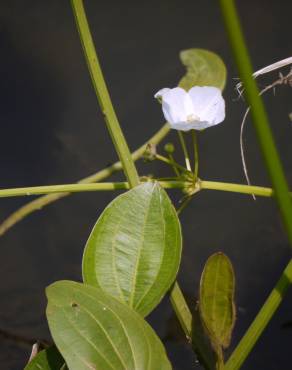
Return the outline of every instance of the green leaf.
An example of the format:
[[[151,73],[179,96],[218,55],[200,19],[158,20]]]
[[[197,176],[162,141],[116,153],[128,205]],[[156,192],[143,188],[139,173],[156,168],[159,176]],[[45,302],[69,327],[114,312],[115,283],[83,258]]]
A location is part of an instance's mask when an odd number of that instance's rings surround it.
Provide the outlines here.
[[[27,364],[24,370],[60,370],[65,368],[64,365],[65,365],[64,360],[55,346],[53,346],[49,348],[41,351]]]
[[[227,73],[225,65],[221,58],[216,54],[207,50],[201,49],[189,49],[180,52],[180,57],[181,61],[186,68],[187,72],[185,76],[180,80],[179,85],[186,90],[188,90],[194,86],[214,86],[219,88],[223,90],[226,83],[226,79]]]
[[[217,253],[208,258],[201,277],[200,288],[199,308],[202,321],[204,325],[212,343],[217,347],[219,346],[225,348],[229,347],[232,332],[235,322],[235,307],[234,300],[235,280],[233,268],[231,263],[227,256],[222,253]]]
[[[199,361],[204,367],[206,369],[210,370],[219,369],[222,362],[222,357],[220,350],[218,354],[217,348],[214,349],[213,345],[210,339],[206,334],[204,326],[199,312],[199,308],[195,307],[192,311],[192,342],[193,348],[197,355]]]
[[[70,370],[171,370],[171,366],[167,358],[164,347],[152,329],[140,315],[130,308],[97,288],[87,285],[70,281],[59,281],[49,286],[46,291],[48,299],[47,315],[50,331],[57,346],[64,358]]]
[[[98,287],[131,307],[144,316],[151,312],[161,300],[175,279],[179,267],[182,243],[180,225],[176,212],[166,193],[157,182],[147,182],[115,198],[103,212],[94,227],[86,245],[83,258],[83,278],[85,283]]]

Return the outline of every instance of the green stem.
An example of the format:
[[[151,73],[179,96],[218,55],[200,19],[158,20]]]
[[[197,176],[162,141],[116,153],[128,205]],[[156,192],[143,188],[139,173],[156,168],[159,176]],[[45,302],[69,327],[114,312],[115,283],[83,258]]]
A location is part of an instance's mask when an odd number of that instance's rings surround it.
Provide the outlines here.
[[[245,88],[244,92],[247,102],[250,107],[251,113],[257,136],[269,175],[271,179],[274,191],[274,195],[279,207],[281,214],[288,236],[291,246],[292,244],[292,208],[291,195],[289,194],[288,187],[282,166],[274,141],[271,129],[270,129],[266,112],[256,84],[252,76],[253,70],[241,27],[234,0],[220,0],[221,8],[225,25],[241,79]],[[235,350],[226,364],[226,368],[229,370],[239,369],[272,317],[282,300],[292,280],[292,261],[290,261],[272,292]]]
[[[168,155],[169,157],[170,162],[172,166],[173,170],[178,178],[179,176],[180,178],[180,174],[178,170],[175,165],[175,161],[173,156],[171,156],[173,155],[169,153]]]
[[[203,363],[206,370],[210,370],[214,369],[214,365],[213,352],[209,343],[204,341],[205,335],[199,336],[202,331],[201,325],[198,320],[197,312],[194,312],[194,317],[192,314],[185,299],[183,294],[177,281],[176,281],[173,286],[170,292],[170,301],[174,311],[185,334],[187,339],[192,345],[194,351],[200,356],[200,360]],[[177,211],[178,216],[183,210],[188,203],[192,197],[187,197],[181,206]]]
[[[175,313],[188,340],[190,340],[192,336],[192,315],[190,310],[186,302],[182,292],[177,282],[175,282],[171,290],[170,295],[170,300]]]
[[[109,131],[117,153],[122,163],[125,174],[131,187],[136,186],[139,182],[139,178],[126,141],[121,129],[115,112],[109,94],[101,69],[95,49],[85,12],[82,0],[71,0],[72,8],[75,16],[76,22],[87,63],[94,88]]]
[[[185,168],[177,163],[173,160],[171,160],[161,155],[157,154],[156,153],[155,158],[173,167],[177,167],[175,168],[182,170],[184,172],[186,172],[186,168]]]
[[[99,102],[104,115],[110,133],[117,152],[122,163],[123,168],[131,187],[136,186],[139,182],[139,180],[137,172],[125,139],[122,132],[113,107],[110,98],[101,70],[95,50],[88,25],[82,1],[80,0],[71,0],[73,9],[75,14],[76,20],[90,73]],[[72,192],[80,190],[82,186],[84,191],[89,190],[89,185],[82,185],[71,185],[47,187],[40,187],[34,190],[34,194],[39,194],[43,191],[47,192],[50,190],[53,192],[68,191]],[[92,184],[90,187],[95,190],[99,189],[108,190],[129,188],[127,183],[111,183],[109,184]],[[189,160],[185,146],[183,144],[187,169],[191,171]],[[19,191],[15,190],[14,195],[18,195],[25,189],[19,189]],[[27,195],[30,195],[31,191],[27,191]],[[171,166],[175,166],[172,160]],[[168,182],[164,185],[168,185],[172,182]],[[180,182],[182,184],[184,187],[184,182]],[[181,313],[181,306],[180,308],[180,315]]]
[[[273,315],[282,301],[289,287],[292,282],[292,259],[285,269],[280,278],[278,282],[272,291],[251,325],[233,352],[228,360],[225,365],[224,370],[235,370],[239,369],[254,346],[256,342],[271,319]]]
[[[15,211],[0,224],[0,236],[4,235],[9,229],[26,217],[30,214],[39,210],[54,202],[59,200],[65,197],[70,195],[72,193],[55,193],[53,194],[45,195],[26,204]],[[114,173],[118,171],[122,170],[122,163],[119,161],[112,165],[97,172],[85,178],[81,179],[78,183],[94,183],[102,180],[108,177]],[[132,157],[134,161],[135,161],[142,157],[147,147],[148,143],[157,144],[168,134],[170,129],[168,124],[164,124],[160,130],[156,133],[145,143],[132,153]]]
[[[27,196],[45,194],[59,193],[63,192],[68,193],[84,192],[101,191],[126,190],[132,188],[128,182],[109,182],[107,183],[85,184],[64,184],[60,185],[40,186],[29,187],[9,189],[0,189],[0,198],[9,197],[23,196]],[[158,181],[163,188],[170,189],[184,188],[187,182],[182,181]]]
[[[199,182],[199,188],[202,189],[215,190],[245,194],[254,194],[258,196],[268,197],[272,197],[274,193],[273,189],[265,187],[255,186],[246,185],[231,183],[216,182],[210,181],[206,181],[202,180],[200,181]]]
[[[183,133],[180,131],[178,131],[178,133],[179,139],[181,144],[185,159],[186,166],[187,170],[191,172],[192,171],[191,168],[189,157],[189,156],[186,144],[184,138]]]
[[[195,131],[196,130],[192,130],[192,136],[194,152],[194,164],[195,162],[194,169],[194,178],[196,182],[198,178],[199,162],[199,155],[198,146],[197,135]]]
[[[100,68],[91,37],[84,10],[82,1],[72,0],[72,5],[75,12],[75,15],[80,34],[81,39],[87,59],[88,65],[95,89],[102,109],[105,116],[108,128],[110,132],[118,154],[122,163],[126,175],[131,186],[132,187],[138,184],[139,180],[134,163],[131,158],[129,149],[123,135],[113,108],[110,99]],[[186,157],[187,170],[190,170],[190,164],[188,158]],[[170,164],[174,166],[174,163]]]
[[[179,208],[178,207],[177,211],[178,216],[185,208],[189,203],[191,201],[192,197],[193,196],[188,196],[188,195],[184,198],[186,199],[183,199],[181,204]]]
[[[14,197],[19,196],[27,196],[45,194],[51,194],[58,195],[62,193],[68,194],[69,193],[83,192],[102,191],[125,190],[131,187],[129,183],[125,182],[106,182],[90,183],[80,182],[76,184],[67,184],[43,186],[39,186],[5,189],[0,189],[0,198]],[[242,194],[256,194],[257,196],[268,197],[272,197],[274,193],[273,189],[265,187],[244,185],[232,183],[217,182],[200,180],[199,183],[198,190],[214,190],[239,193]],[[170,180],[158,180],[161,186],[167,189],[181,189],[185,187],[189,187],[192,183],[188,181]],[[156,181],[156,179],[151,180],[140,178],[141,182],[146,181]],[[176,212],[180,213],[180,209]]]
[[[145,181],[151,181],[151,180],[160,182],[161,181],[177,181],[180,179],[177,176],[173,177],[175,176],[169,177],[161,177],[157,178],[149,177],[145,176],[147,177],[142,177],[141,176],[140,181],[144,181],[142,180],[145,179]]]
[[[233,0],[220,0],[223,17],[239,72],[239,74],[244,86],[244,93],[250,109],[259,142],[265,162],[267,168],[272,182],[275,195],[287,232],[291,245],[292,243],[292,203],[288,191],[288,187],[278,153],[276,148],[271,130],[269,126],[267,115],[257,86],[252,76],[253,71],[248,52],[242,32],[238,15]]]

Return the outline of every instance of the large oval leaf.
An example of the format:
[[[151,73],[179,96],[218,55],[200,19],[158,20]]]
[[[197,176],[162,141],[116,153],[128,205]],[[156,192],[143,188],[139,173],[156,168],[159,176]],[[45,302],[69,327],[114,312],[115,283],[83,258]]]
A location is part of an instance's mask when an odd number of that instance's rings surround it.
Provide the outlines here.
[[[69,281],[60,281],[48,287],[46,291],[48,299],[47,316],[51,334],[57,346],[64,358],[70,370],[171,370],[171,366],[167,358],[164,347],[152,329],[140,315],[114,298],[91,286]]]
[[[147,182],[115,198],[104,211],[95,225],[86,245],[83,258],[83,278],[85,283],[98,287],[131,307],[144,316],[148,314],[160,301],[170,287],[176,276],[179,267],[181,252],[181,235],[180,224],[175,210],[166,193],[158,183]]]
[[[180,58],[187,71],[186,75],[181,79],[179,85],[186,90],[188,90],[195,85],[200,86],[214,86],[219,88],[223,91],[226,81],[226,76],[227,74],[225,65],[221,58],[216,54],[207,50],[201,49],[189,49],[180,52]]]
[[[235,308],[234,299],[235,281],[233,268],[231,263],[227,256],[222,253],[217,253],[208,258],[201,277],[200,288],[199,308],[201,317],[204,325],[211,340],[211,342],[224,348],[229,347],[231,336],[235,321]]]
[[[26,366],[24,370],[59,370],[68,369],[65,365],[64,360],[55,346],[45,349],[39,352]]]

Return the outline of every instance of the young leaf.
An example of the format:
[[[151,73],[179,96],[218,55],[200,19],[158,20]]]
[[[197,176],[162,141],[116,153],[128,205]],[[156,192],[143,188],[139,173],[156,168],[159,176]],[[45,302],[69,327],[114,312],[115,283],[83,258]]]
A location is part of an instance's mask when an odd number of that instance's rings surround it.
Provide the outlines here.
[[[180,80],[179,86],[187,90],[194,86],[212,86],[217,87],[223,90],[226,82],[226,76],[227,74],[225,65],[221,58],[216,54],[207,50],[201,49],[189,49],[180,52],[180,58],[187,71],[186,75]]]
[[[140,315],[130,308],[97,288],[83,284],[70,281],[59,281],[49,286],[46,291],[48,299],[47,315],[50,331],[55,342],[70,370],[149,370],[171,370],[171,366],[167,358],[164,347],[152,329]]]
[[[94,286],[98,287],[131,307],[144,316],[151,312],[160,301],[172,284],[176,276],[179,267],[182,243],[180,225],[176,212],[166,193],[158,183],[147,182],[115,198],[104,211],[95,225],[89,238],[84,252],[82,269],[84,282]]]
[[[235,310],[234,297],[235,281],[233,268],[231,263],[227,256],[222,253],[217,253],[208,258],[201,277],[200,286],[199,308],[202,321],[204,325],[212,343],[217,347],[227,348],[230,343],[231,336],[235,321]]]
[[[28,363],[24,369],[25,370],[60,370],[67,369],[67,367],[65,367],[65,362],[64,360],[55,346],[52,346],[51,348],[45,349],[41,351]]]

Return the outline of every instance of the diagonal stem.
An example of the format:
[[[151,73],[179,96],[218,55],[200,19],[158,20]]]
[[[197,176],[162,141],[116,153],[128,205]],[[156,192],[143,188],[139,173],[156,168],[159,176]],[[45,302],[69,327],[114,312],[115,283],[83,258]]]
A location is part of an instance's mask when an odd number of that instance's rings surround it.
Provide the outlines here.
[[[177,281],[176,280],[170,291],[170,300],[171,304],[181,326],[188,341],[191,343],[194,350],[197,354],[207,370],[212,370],[214,367],[212,352],[209,351],[210,347],[205,345],[201,339],[194,334],[194,330],[200,330],[198,321],[195,318],[195,312],[194,317],[185,299],[183,294]],[[182,206],[176,211],[179,216],[180,214],[191,199],[191,197],[187,197],[184,202]]]
[[[186,170],[185,168],[177,163],[172,159],[170,159],[158,154],[156,154],[155,157],[156,159],[161,161],[173,167],[182,171],[183,172],[187,171]]]
[[[75,16],[76,22],[89,71],[91,78],[100,107],[105,118],[106,124],[109,131],[117,153],[122,163],[125,174],[131,186],[132,187],[136,186],[139,182],[138,174],[131,156],[131,154],[120,126],[113,106],[110,97],[102,72],[95,49],[85,12],[82,0],[71,0],[72,8]]]
[[[173,155],[169,153],[168,155],[169,157],[170,162],[174,172],[179,179],[180,175],[179,171],[176,167],[175,165],[175,161]]]
[[[276,285],[268,297],[266,301],[258,313],[256,317],[243,337],[229,358],[225,365],[224,370],[235,370],[240,369],[243,363],[248,355],[251,351],[265,328],[273,315],[282,301],[286,293],[292,282],[292,259],[289,263],[285,269]]]
[[[175,313],[186,336],[188,340],[190,340],[192,336],[192,314],[189,308],[181,290],[177,281],[176,281],[173,286],[170,293],[170,301],[174,310]]]
[[[14,212],[0,224],[0,236],[4,235],[9,229],[26,217],[32,213],[37,211],[45,207],[50,204],[63,198],[70,195],[72,193],[56,193],[52,194],[45,195],[26,204]],[[86,184],[98,182],[108,177],[114,173],[118,171],[122,170],[122,163],[119,161],[108,167],[103,169],[89,176],[78,181],[78,183],[82,184]],[[132,154],[133,161],[135,161],[142,157],[147,147],[148,143],[157,144],[169,133],[169,128],[168,124],[166,124],[158,131],[145,143],[137,149]]]
[[[271,129],[270,129],[266,112],[256,84],[252,76],[253,70],[241,27],[234,0],[220,0],[221,9],[225,25],[241,79],[244,85],[246,99],[251,111],[253,122],[268,172],[272,181],[274,194],[277,201],[290,243],[292,246],[292,205],[291,198],[288,191],[288,187],[282,166],[274,141]],[[264,330],[280,304],[292,281],[292,259],[282,274],[280,279],[264,304],[248,330],[227,362],[225,368],[229,370],[235,370],[239,369],[254,346],[257,340]]]
[[[245,89],[244,94],[249,105],[259,143],[265,162],[268,171],[272,182],[276,200],[280,209],[281,213],[291,245],[292,245],[292,203],[289,194],[288,186],[286,180],[280,158],[277,151],[272,132],[270,128],[267,115],[257,86],[252,76],[253,70],[241,28],[238,15],[234,4],[234,0],[220,0],[221,8],[226,28],[239,73]]]

